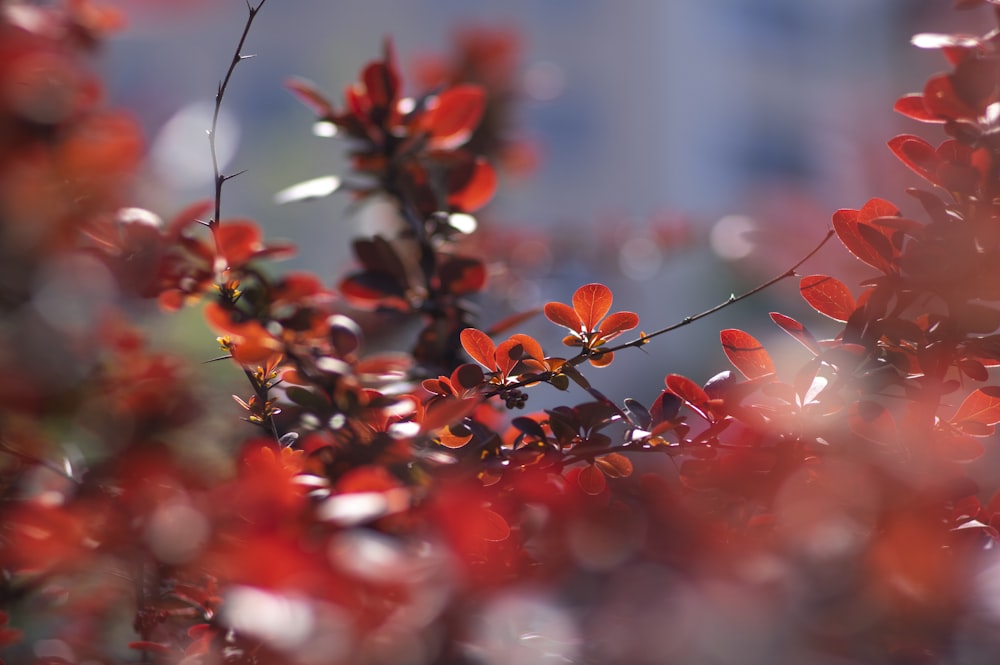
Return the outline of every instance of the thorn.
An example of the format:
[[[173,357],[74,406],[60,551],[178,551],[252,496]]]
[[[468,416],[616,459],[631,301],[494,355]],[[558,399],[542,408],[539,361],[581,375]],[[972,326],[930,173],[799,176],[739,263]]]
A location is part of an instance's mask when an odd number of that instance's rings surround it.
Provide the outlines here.
[[[226,182],[239,176],[246,173],[248,169],[245,169],[229,175],[220,175],[220,182]]]
[[[229,355],[221,356],[210,359],[202,362],[202,364],[207,364],[224,360],[232,359],[232,354]]]

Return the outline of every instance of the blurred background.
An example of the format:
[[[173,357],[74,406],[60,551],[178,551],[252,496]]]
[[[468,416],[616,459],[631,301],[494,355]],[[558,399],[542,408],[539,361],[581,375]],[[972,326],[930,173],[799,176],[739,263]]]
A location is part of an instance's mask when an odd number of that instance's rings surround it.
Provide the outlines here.
[[[392,38],[409,94],[421,92],[420,78],[456,56],[462,36],[500,41],[514,102],[505,131],[519,149],[481,220],[490,251],[508,258],[513,266],[493,280],[482,314],[484,327],[505,315],[569,296],[583,282],[605,281],[616,294],[615,308],[637,311],[647,332],[697,313],[786,269],[821,239],[836,208],[859,208],[870,196],[883,196],[908,210],[904,187],[918,184],[883,146],[892,135],[922,129],[893,113],[892,103],[944,66],[939,54],[913,48],[908,41],[915,32],[981,29],[985,15],[954,12],[947,0],[682,0],[562,1],[390,0],[270,0],[254,27],[245,52],[258,56],[238,68],[226,100],[219,144],[229,172],[248,170],[226,186],[222,215],[255,217],[270,236],[292,239],[301,249],[284,267],[313,270],[333,285],[350,265],[349,239],[366,231],[365,211],[349,210],[348,194],[278,207],[273,194],[304,179],[346,172],[343,142],[312,136],[312,114],[282,86],[291,75],[310,79],[338,103],[363,64],[381,56],[383,40]],[[207,134],[215,88],[227,65],[246,15],[244,0],[119,1],[131,24],[105,54],[113,103],[134,109],[151,143],[151,161],[141,203],[166,216],[196,199],[212,196]],[[772,308],[800,317],[822,335],[822,318],[798,304],[797,280],[789,280],[764,294],[673,334],[642,353],[624,354],[600,379],[609,396],[653,400],[667,371],[687,374],[700,383],[728,365],[719,348],[717,330],[740,326],[764,341],[775,355],[798,352],[766,318]],[[804,274],[834,270],[864,278],[862,266],[834,243],[802,270]],[[559,334],[540,316],[523,330],[538,336],[550,353],[557,352]],[[213,336],[200,333],[180,336],[210,356]]]

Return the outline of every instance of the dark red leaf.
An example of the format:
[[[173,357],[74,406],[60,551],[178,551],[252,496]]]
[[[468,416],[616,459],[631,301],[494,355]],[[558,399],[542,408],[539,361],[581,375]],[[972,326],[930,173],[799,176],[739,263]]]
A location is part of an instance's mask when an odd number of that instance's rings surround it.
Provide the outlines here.
[[[424,434],[434,432],[444,427],[458,423],[472,412],[481,402],[480,398],[473,397],[462,399],[442,399],[432,402],[425,411],[421,423],[420,431]]]
[[[483,332],[475,328],[464,328],[460,334],[460,340],[463,347],[468,354],[477,362],[490,371],[497,371],[496,347],[491,338]]]
[[[738,329],[727,329],[720,332],[720,337],[724,352],[735,367],[749,379],[754,379],[775,373],[773,362],[764,347],[752,336]]]
[[[471,166],[471,170],[461,181],[459,185],[451,184],[447,198],[449,204],[453,209],[465,212],[474,212],[488,203],[495,193],[497,182],[496,173],[491,164],[481,157],[476,157]]]
[[[818,343],[814,336],[799,322],[791,317],[775,312],[771,312],[770,316],[775,323],[817,356],[820,352]]]
[[[368,98],[373,106],[380,109],[385,109],[396,99],[399,86],[399,77],[391,66],[382,62],[373,62],[366,66],[362,73],[362,78]]]
[[[620,453],[610,453],[594,459],[595,465],[609,478],[618,478],[629,477],[633,471],[633,466],[629,458]]]
[[[595,331],[600,321],[609,311],[613,301],[612,291],[605,285],[598,283],[591,283],[579,287],[575,292],[572,299],[573,307],[576,312],[583,327],[588,331]]]
[[[805,300],[818,312],[840,322],[846,322],[854,311],[856,307],[855,300],[848,287],[842,282],[833,277],[825,275],[810,275],[800,279],[800,292]]]
[[[452,256],[439,267],[439,272],[442,288],[447,292],[454,295],[465,295],[481,291],[486,281],[486,267],[480,260],[471,258]]]

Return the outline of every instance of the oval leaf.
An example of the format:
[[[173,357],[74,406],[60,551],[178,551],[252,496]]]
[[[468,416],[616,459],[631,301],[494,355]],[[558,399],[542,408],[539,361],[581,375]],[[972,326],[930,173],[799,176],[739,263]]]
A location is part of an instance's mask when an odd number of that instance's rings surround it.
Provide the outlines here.
[[[490,371],[497,371],[496,350],[495,345],[491,338],[483,332],[475,328],[464,328],[460,334],[460,340],[463,347],[468,354],[477,362]]]
[[[423,124],[431,139],[430,144],[433,148],[449,150],[459,147],[467,141],[480,122],[486,103],[485,92],[479,85],[463,84],[449,88],[436,97],[436,105],[426,113]]]
[[[747,333],[737,329],[727,329],[720,332],[720,339],[725,353],[734,366],[749,379],[754,379],[772,374],[776,371],[769,355],[759,341]]]
[[[586,331],[594,331],[600,321],[609,311],[613,301],[612,291],[605,285],[598,283],[592,283],[579,287],[572,297],[573,307]]]
[[[817,356],[821,352],[817,341],[813,335],[808,331],[803,324],[793,318],[777,312],[771,312],[770,317],[775,323]]]
[[[800,292],[803,297],[816,311],[837,321],[846,322],[854,311],[856,307],[856,302],[848,287],[836,278],[825,275],[809,275],[800,280]]]
[[[557,302],[549,302],[544,307],[543,311],[545,315],[549,320],[558,325],[566,327],[575,333],[581,332],[582,323],[579,316],[574,309],[563,303]]]
[[[603,473],[595,465],[591,464],[580,470],[577,480],[579,486],[587,495],[597,495],[602,493],[606,487],[606,479]]]
[[[639,316],[633,312],[624,311],[611,314],[601,322],[598,330],[603,338],[610,339],[620,334],[625,331],[630,330],[638,326],[639,322]]]
[[[959,407],[957,411],[950,421],[956,424],[966,420],[986,425],[995,425],[1000,422],[1000,386],[987,386],[976,390],[969,394]]]

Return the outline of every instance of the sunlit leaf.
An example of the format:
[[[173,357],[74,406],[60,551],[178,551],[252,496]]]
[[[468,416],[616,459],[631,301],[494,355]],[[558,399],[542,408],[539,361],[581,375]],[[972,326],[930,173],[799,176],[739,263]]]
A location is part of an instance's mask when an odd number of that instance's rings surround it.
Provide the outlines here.
[[[815,338],[803,324],[793,318],[777,312],[771,312],[770,316],[775,323],[813,353],[818,354],[820,350],[817,340]]]
[[[483,332],[475,328],[464,328],[460,334],[460,340],[463,347],[470,356],[488,370],[493,371],[497,371],[496,347],[491,338]]]
[[[635,328],[639,323],[639,319],[638,315],[632,312],[623,311],[610,314],[601,322],[598,330],[603,338],[609,339],[625,331]]]
[[[581,323],[587,331],[596,330],[599,322],[609,311],[613,301],[612,291],[605,285],[598,283],[591,283],[579,287],[575,292],[572,299],[574,309]]]
[[[594,367],[605,367],[611,365],[614,359],[614,353],[609,351],[592,355],[588,358],[588,362]]]
[[[690,379],[684,376],[676,374],[670,374],[665,377],[665,385],[671,392],[690,404],[701,409],[708,402],[709,398],[701,386]]]
[[[903,115],[924,122],[942,123],[946,120],[928,111],[924,102],[923,94],[919,93],[904,95],[904,96],[898,99],[894,106],[894,110]]]
[[[833,277],[825,275],[809,275],[800,280],[800,292],[804,299],[818,312],[840,322],[846,322],[854,311],[856,307],[855,300],[849,288],[841,281]]]
[[[962,403],[950,421],[957,424],[965,421],[969,421],[987,425],[995,425],[1000,422],[1000,386],[987,386],[976,390],[969,394]]]
[[[724,352],[735,367],[749,379],[754,379],[775,373],[773,362],[764,347],[752,336],[747,333],[737,329],[727,329],[720,332],[720,337]]]
[[[517,340],[509,339],[497,346],[495,351],[496,365],[497,370],[504,376],[509,376],[523,355],[523,347]]]
[[[633,471],[633,466],[629,458],[620,453],[610,453],[599,457],[594,460],[595,465],[608,477],[613,478],[621,478],[630,476]]]
[[[563,303],[557,302],[549,302],[544,307],[543,311],[546,317],[552,322],[565,327],[575,332],[580,332],[582,324],[579,316],[574,309]]]

